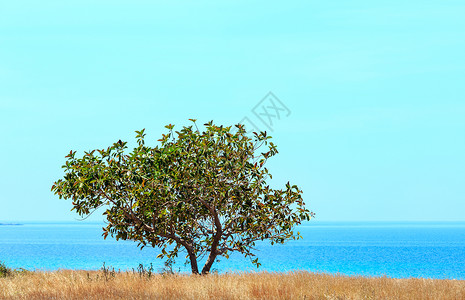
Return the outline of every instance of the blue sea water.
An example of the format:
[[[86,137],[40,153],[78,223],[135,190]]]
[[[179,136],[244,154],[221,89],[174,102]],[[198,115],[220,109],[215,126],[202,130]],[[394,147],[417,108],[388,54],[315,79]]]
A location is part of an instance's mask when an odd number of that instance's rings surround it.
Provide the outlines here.
[[[400,278],[412,277],[465,279],[465,223],[395,223],[311,222],[306,225],[297,227],[304,239],[288,242],[284,245],[271,245],[265,242],[257,244],[257,256],[262,264],[259,271],[284,271],[304,270],[316,272],[337,273],[350,275],[381,276]],[[102,236],[102,224],[80,222],[76,223],[28,223],[21,225],[0,225],[0,260],[10,267],[42,270],[71,269],[100,269],[104,263],[116,269],[127,270],[136,269],[141,262],[146,266],[152,263],[155,271],[163,269],[163,261],[156,258],[159,249],[149,248],[139,249],[135,242],[127,241],[104,240]],[[228,259],[224,258],[213,266],[219,272],[257,271],[248,258],[235,254]],[[180,258],[174,269],[183,272],[189,272],[190,267],[183,264],[184,259]]]

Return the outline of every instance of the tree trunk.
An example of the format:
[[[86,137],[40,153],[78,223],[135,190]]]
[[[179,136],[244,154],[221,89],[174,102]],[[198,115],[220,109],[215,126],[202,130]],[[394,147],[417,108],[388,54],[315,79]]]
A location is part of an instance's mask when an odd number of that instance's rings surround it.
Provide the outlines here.
[[[209,256],[207,260],[207,261],[202,269],[202,271],[201,275],[205,275],[209,273],[212,265],[214,262],[217,256],[217,254],[214,254],[213,250],[212,252],[210,252]]]
[[[218,254],[218,250],[217,252],[219,242],[221,238],[222,233],[221,224],[220,225],[219,220],[216,216],[215,221],[215,222],[217,226],[217,231],[214,236],[213,238],[213,242],[211,248],[207,261],[202,269],[202,271],[201,275],[205,275],[209,273],[212,265],[214,262]]]
[[[187,249],[191,265],[192,274],[198,275],[199,273],[198,268],[197,259],[195,255],[192,250]]]

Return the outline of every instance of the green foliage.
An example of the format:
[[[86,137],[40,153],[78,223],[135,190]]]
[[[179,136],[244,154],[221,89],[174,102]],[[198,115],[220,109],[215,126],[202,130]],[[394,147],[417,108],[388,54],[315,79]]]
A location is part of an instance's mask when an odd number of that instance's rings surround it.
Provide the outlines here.
[[[217,126],[210,122],[205,125],[207,130],[200,132],[196,126],[183,127],[180,131],[173,131],[174,125],[167,125],[168,133],[162,135],[160,146],[150,147],[145,145],[145,130],[136,131],[137,146],[130,153],[126,153],[127,143],[120,140],[106,149],[89,151],[81,158],[77,158],[75,150],[66,155],[65,177],[54,183],[52,190],[61,198],[72,199],[73,208],[81,217],[86,217],[99,207],[105,206],[108,225],[103,230],[105,239],[109,234],[119,239],[136,241],[141,248],[148,246],[161,248],[160,258],[174,259],[181,250],[186,250],[193,274],[199,274],[197,262],[207,256],[202,274],[208,273],[215,259],[220,256],[228,257],[230,252],[238,251],[247,257],[252,257],[256,241],[268,239],[273,244],[301,237],[293,232],[293,227],[308,219],[314,214],[305,208],[300,189],[288,182],[283,190],[272,189],[265,181],[272,176],[264,166],[267,160],[279,152],[265,132],[255,133],[253,138],[248,138],[242,125],[236,125],[238,131],[233,133],[230,127]],[[256,154],[263,145],[268,148],[263,152]],[[258,259],[251,261],[259,267]]]
[[[12,276],[14,271],[10,268],[8,268],[4,262],[0,261],[0,278],[3,277]]]

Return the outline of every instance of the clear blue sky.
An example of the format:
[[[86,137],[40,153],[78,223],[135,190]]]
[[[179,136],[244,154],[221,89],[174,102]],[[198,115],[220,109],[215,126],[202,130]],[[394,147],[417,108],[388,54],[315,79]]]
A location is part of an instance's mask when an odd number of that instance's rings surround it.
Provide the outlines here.
[[[280,152],[270,164],[274,187],[279,187],[289,180],[304,189],[304,198],[319,220],[465,220],[465,3],[461,1],[200,1],[18,1],[0,2],[0,221],[45,220],[74,220],[70,201],[60,200],[49,191],[52,183],[63,175],[61,167],[69,150],[87,150],[106,147],[119,139],[134,142],[134,130],[145,128],[153,146],[167,124],[186,125],[188,118],[196,118],[203,123],[210,120],[226,125],[236,123],[246,116],[257,125],[263,126],[251,110],[271,90],[292,113],[274,122],[272,134]]]

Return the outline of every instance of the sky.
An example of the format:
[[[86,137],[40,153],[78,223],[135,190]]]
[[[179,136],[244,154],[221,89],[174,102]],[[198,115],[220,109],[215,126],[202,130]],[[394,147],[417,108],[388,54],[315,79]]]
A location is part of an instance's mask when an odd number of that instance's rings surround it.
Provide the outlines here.
[[[270,185],[280,189],[288,181],[299,186],[309,209],[316,213],[316,221],[465,221],[465,17],[465,3],[461,1],[112,1],[19,1],[0,1],[0,221],[75,221],[78,217],[71,209],[71,200],[61,200],[50,191],[53,182],[63,177],[64,156],[71,150],[82,151],[105,148],[120,139],[135,144],[135,130],[146,129],[148,145],[157,145],[166,124],[175,124],[177,129],[189,124],[188,118],[196,118],[200,124],[213,120],[215,124],[230,125],[245,121],[259,130],[267,130],[280,152],[267,163],[273,178]],[[96,214],[89,220],[101,220],[103,216]]]

